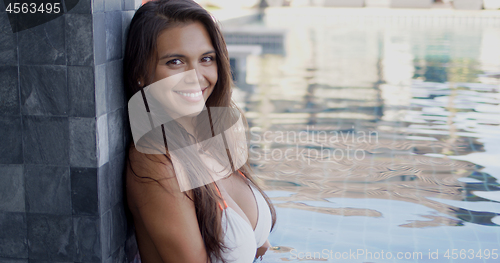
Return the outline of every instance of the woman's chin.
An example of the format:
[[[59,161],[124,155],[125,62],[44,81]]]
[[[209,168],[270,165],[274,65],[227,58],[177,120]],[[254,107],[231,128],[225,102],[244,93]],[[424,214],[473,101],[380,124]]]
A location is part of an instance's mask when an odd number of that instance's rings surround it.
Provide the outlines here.
[[[179,112],[178,111],[176,115],[180,118],[188,117],[196,117],[200,115],[200,113],[202,113],[205,108],[205,105],[203,101],[200,102],[199,105],[194,105],[188,108],[183,109],[183,111]]]

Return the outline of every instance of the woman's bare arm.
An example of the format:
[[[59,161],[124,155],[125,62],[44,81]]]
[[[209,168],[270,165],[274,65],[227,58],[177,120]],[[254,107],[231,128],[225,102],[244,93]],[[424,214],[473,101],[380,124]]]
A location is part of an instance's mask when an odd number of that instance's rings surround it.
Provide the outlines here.
[[[266,240],[266,241],[262,246],[257,249],[256,258],[259,258],[260,257],[262,261],[262,257],[267,251],[271,246],[269,240]]]
[[[158,155],[154,156],[159,159],[154,161],[149,159],[152,155],[147,156],[137,152],[133,146],[129,153],[132,169],[140,176],[147,176],[157,180],[160,184],[150,180],[137,178],[128,167],[127,176],[127,193],[129,205],[135,220],[140,220],[143,228],[151,240],[164,263],[173,262],[209,262],[199,228],[193,202],[180,190],[171,165],[158,162],[168,163],[165,157]]]

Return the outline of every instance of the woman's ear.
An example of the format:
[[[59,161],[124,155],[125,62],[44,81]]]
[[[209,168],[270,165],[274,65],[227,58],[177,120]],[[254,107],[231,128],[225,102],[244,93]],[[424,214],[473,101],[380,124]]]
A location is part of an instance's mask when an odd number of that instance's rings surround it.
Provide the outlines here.
[[[138,86],[142,88],[144,85],[144,80],[141,78],[140,77],[137,81],[137,84],[140,85]]]

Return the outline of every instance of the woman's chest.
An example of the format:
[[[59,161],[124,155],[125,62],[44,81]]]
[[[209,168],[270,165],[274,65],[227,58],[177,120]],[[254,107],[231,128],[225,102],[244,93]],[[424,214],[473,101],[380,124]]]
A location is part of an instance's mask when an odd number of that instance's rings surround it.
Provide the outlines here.
[[[231,208],[236,212],[251,225],[252,229],[255,229],[258,219],[258,205],[254,193],[250,187],[243,181],[244,179],[237,176],[231,176],[222,180],[217,181],[217,184],[220,188],[222,196],[230,208]]]

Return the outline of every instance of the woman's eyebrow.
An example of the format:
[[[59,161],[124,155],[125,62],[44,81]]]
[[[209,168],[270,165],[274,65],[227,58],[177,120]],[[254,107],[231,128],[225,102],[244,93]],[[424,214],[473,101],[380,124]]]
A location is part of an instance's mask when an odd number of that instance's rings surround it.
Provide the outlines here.
[[[161,58],[160,56],[160,60],[172,57],[186,57],[185,55],[179,54],[167,54],[163,55]]]
[[[215,53],[215,50],[210,50],[212,51],[208,51],[202,54],[202,56],[205,55],[213,53]]]
[[[180,57],[184,58],[187,56],[180,54],[166,54],[161,57],[160,56],[160,60],[172,57]],[[202,54],[202,56],[213,53],[216,53],[215,50],[211,50],[209,51],[208,51]]]

